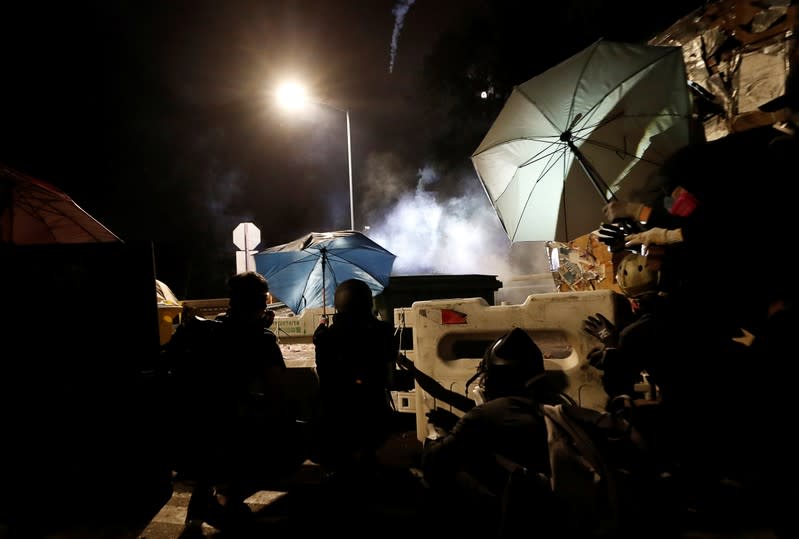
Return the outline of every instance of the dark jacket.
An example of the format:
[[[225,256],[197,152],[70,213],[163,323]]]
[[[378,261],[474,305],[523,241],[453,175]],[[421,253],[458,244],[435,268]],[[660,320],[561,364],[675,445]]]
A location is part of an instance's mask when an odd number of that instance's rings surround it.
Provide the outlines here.
[[[390,395],[390,379],[398,353],[391,324],[371,316],[362,316],[338,313],[330,326],[320,325],[314,333],[316,368],[319,380],[320,402],[320,435],[327,454],[330,458],[339,459],[361,450],[373,451],[383,442],[390,431],[393,411]]]
[[[497,455],[527,468],[544,472],[548,470],[548,449],[545,424],[538,407],[538,401],[525,396],[509,396],[495,399],[473,408],[461,417],[450,433],[436,440],[427,442],[424,449],[422,464],[425,481],[433,487],[453,488],[460,474],[466,474],[493,495],[500,495],[507,480],[507,473],[497,461]]]
[[[661,171],[668,191],[679,185],[694,194],[700,203],[689,217],[676,217],[669,214],[663,204],[655,205],[647,227],[682,228],[684,243],[669,248],[663,262],[664,278],[673,283],[674,299],[685,302],[687,315],[707,305],[725,305],[711,320],[722,332],[742,326],[751,329],[761,321],[756,313],[764,312],[764,260],[794,242],[796,203],[799,198],[799,139],[768,126],[730,134],[716,140],[684,147],[667,160]],[[735,300],[731,301],[730,293],[734,290]]]
[[[172,390],[172,411],[175,421],[177,467],[189,475],[203,474],[214,480],[222,480],[238,474],[255,474],[256,469],[265,469],[288,457],[294,458],[297,448],[292,439],[294,424],[294,406],[288,395],[284,378],[286,366],[275,335],[261,324],[224,317],[218,320],[197,319],[180,327],[164,348],[164,359],[170,374]]]
[[[426,441],[422,454],[422,468],[424,479],[434,494],[435,501],[462,516],[462,532],[475,536],[504,537],[526,536],[530,522],[541,522],[534,528],[543,534],[548,518],[553,518],[545,506],[548,496],[538,496],[548,490],[548,482],[541,483],[541,478],[549,474],[549,453],[546,425],[539,404],[558,404],[563,400],[549,385],[549,380],[543,378],[534,384],[528,394],[499,397],[472,408],[461,417],[449,433],[435,440]],[[525,523],[524,529],[514,524],[520,520]],[[518,490],[520,474],[523,487]]]
[[[610,399],[620,395],[634,395],[634,385],[641,381],[641,372],[646,371],[650,377],[650,381],[656,384],[663,393],[670,396],[675,389],[674,384],[682,378],[679,373],[686,365],[680,358],[687,358],[689,352],[683,342],[676,339],[684,329],[675,325],[675,320],[666,299],[653,294],[642,298],[632,320],[620,329],[616,346],[607,346],[591,353],[589,358],[592,365],[603,371],[602,378],[603,386]]]

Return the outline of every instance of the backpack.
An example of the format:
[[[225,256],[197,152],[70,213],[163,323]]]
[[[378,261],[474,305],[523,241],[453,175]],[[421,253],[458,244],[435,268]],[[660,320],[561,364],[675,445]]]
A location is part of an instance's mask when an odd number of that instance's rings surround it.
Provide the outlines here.
[[[633,528],[639,517],[639,504],[645,503],[646,495],[645,484],[651,477],[647,469],[646,447],[635,429],[626,417],[616,412],[602,412],[572,404],[540,405],[546,425],[550,464],[549,485],[558,505],[561,524],[568,529],[567,535],[578,537],[616,537]]]

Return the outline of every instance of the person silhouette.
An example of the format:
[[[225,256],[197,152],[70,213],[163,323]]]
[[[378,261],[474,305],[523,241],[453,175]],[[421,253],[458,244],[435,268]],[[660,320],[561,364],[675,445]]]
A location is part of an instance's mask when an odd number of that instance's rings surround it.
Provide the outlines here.
[[[390,383],[398,352],[398,345],[395,341],[391,324],[374,316],[372,291],[363,280],[351,279],[339,284],[335,291],[334,304],[336,311],[330,324],[325,320],[320,323],[313,336],[320,400],[319,420],[320,462],[330,473],[362,472],[374,465],[377,451],[391,433],[394,410],[390,394]]]
[[[252,515],[244,500],[270,481],[287,476],[302,464],[304,458],[297,441],[294,407],[284,380],[286,366],[275,334],[268,329],[275,315],[267,309],[268,282],[257,272],[243,272],[229,278],[229,309],[214,320],[194,319],[179,327],[164,349],[169,371],[175,381],[175,402],[180,433],[175,457],[177,472],[194,483],[185,521],[188,528],[197,528],[204,522],[222,530],[243,529],[250,524]]]
[[[521,521],[530,522],[529,509],[535,507],[543,508],[548,499],[549,483],[542,475],[538,486],[536,473],[549,474],[549,453],[546,424],[538,409],[541,404],[557,404],[565,401],[560,389],[545,373],[543,354],[529,335],[522,329],[516,327],[492,343],[486,351],[479,368],[478,386],[480,395],[477,405],[458,418],[443,410],[433,410],[427,415],[436,432],[425,443],[422,454],[422,470],[425,483],[429,486],[434,506],[447,508],[470,516],[462,522],[471,535],[491,537],[510,537],[523,532],[515,523]],[[518,502],[504,496],[511,480],[519,469],[532,478],[532,483],[525,486],[523,499],[537,498],[519,513]],[[547,523],[556,521],[543,518],[535,531],[545,535]]]

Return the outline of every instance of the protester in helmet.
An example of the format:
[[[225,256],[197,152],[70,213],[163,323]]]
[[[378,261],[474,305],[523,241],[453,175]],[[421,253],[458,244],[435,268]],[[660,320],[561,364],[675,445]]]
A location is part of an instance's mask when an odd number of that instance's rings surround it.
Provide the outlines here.
[[[327,472],[340,474],[359,473],[374,466],[377,451],[392,432],[393,409],[390,396],[391,378],[398,352],[391,324],[376,317],[374,313],[373,294],[367,283],[359,279],[348,279],[337,286],[334,298],[336,312],[330,325],[324,319],[312,336],[315,347],[316,370],[319,379],[320,405],[318,420],[319,460]]]
[[[523,329],[515,328],[491,344],[486,351],[478,371],[483,402],[468,411],[452,425],[445,424],[446,414],[432,412],[428,417],[436,428],[436,434],[426,442],[422,456],[422,467],[425,481],[437,495],[437,501],[457,508],[457,515],[468,515],[466,523],[472,535],[484,532],[495,538],[503,522],[502,496],[508,482],[509,468],[501,463],[523,468],[534,476],[537,471],[546,473],[548,469],[548,449],[545,424],[538,410],[540,403],[555,404],[564,401],[552,379],[545,373],[543,353]],[[506,519],[505,530],[511,526]],[[511,518],[508,513],[504,513],[505,519]]]
[[[625,256],[619,264],[616,274],[616,282],[630,303],[635,319],[620,329],[601,313],[589,316],[583,322],[584,331],[598,339],[602,346],[589,353],[589,363],[603,371],[602,382],[610,399],[620,395],[635,395],[635,384],[642,381],[642,372],[646,372],[652,383],[668,388],[669,371],[663,369],[662,364],[669,365],[668,357],[663,357],[657,352],[667,350],[660,345],[665,333],[664,318],[659,310],[664,307],[665,297],[659,289],[660,272],[648,267],[646,257],[635,252]]]
[[[682,310],[683,305],[675,305],[669,292],[662,290],[662,271],[650,267],[647,256],[631,252],[618,263],[615,280],[630,305],[633,316],[632,320],[619,327],[601,313],[589,316],[583,321],[583,330],[597,339],[602,345],[589,353],[589,363],[603,372],[603,385],[610,399],[619,395],[646,396],[635,390],[635,384],[644,381],[642,373],[646,373],[647,380],[656,386],[659,399],[666,402],[687,398],[693,399],[710,387],[708,382],[724,354],[721,345],[713,338],[703,335],[704,327],[687,323],[688,318]]]
[[[665,461],[679,462],[684,471],[690,469],[692,474],[721,473],[733,467],[741,431],[734,426],[740,399],[732,396],[728,389],[736,384],[734,380],[747,372],[740,363],[742,345],[730,340],[719,340],[705,333],[707,325],[698,324],[683,311],[684,304],[673,304],[671,296],[661,290],[661,273],[647,267],[647,256],[633,253],[627,255],[618,265],[616,281],[632,306],[635,317],[633,321],[619,328],[599,312],[583,321],[583,331],[597,338],[602,345],[589,353],[589,363],[602,371],[602,382],[610,400],[620,395],[628,395],[636,398],[655,397],[660,404],[655,416],[650,416],[648,425],[638,425]],[[645,381],[642,373],[646,373],[648,381],[656,387],[656,395],[636,392],[636,383]]]

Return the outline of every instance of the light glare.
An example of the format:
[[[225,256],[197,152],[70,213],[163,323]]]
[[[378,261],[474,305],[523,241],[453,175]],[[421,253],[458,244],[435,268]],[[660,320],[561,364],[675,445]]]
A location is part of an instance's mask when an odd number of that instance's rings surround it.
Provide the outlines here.
[[[295,82],[287,82],[278,87],[276,94],[279,105],[287,109],[297,109],[303,106],[308,100],[305,87]]]

